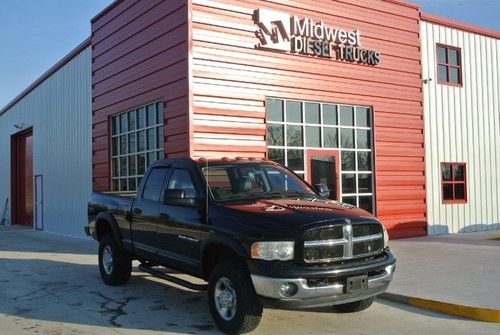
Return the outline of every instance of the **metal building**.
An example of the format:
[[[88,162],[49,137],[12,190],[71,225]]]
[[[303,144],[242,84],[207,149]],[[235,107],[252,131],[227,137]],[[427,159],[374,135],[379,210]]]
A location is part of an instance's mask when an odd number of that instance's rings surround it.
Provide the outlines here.
[[[90,39],[79,46],[5,107],[0,112],[0,214],[7,208],[4,222],[30,226],[50,232],[83,237],[83,227],[86,221],[87,203],[91,188],[91,57]]]
[[[466,25],[430,15],[422,15],[421,28],[423,79],[424,77],[424,102],[427,214],[430,235],[438,234],[500,229],[500,75],[500,33]]]

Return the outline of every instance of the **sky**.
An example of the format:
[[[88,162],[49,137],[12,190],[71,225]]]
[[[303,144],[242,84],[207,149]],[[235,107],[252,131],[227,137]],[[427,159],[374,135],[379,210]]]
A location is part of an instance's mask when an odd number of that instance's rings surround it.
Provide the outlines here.
[[[0,13],[0,109],[4,106],[68,53],[90,35],[90,19],[112,2],[112,0],[0,0],[2,6]],[[424,12],[435,14],[500,31],[500,0],[412,0],[411,2],[420,4]]]

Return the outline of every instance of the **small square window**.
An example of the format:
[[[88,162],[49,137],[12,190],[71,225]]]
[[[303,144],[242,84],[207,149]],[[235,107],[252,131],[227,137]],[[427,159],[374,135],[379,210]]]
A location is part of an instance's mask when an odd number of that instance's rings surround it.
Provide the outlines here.
[[[437,45],[437,68],[438,84],[445,84],[457,86],[462,86],[462,74],[461,53],[461,49],[456,47],[447,46],[441,45]]]

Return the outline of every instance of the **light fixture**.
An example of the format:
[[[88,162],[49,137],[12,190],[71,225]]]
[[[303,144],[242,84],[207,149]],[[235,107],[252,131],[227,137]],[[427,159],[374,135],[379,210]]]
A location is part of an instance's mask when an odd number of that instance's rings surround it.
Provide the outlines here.
[[[19,124],[14,124],[14,127],[20,130],[24,128],[25,127],[25,123],[17,123]]]

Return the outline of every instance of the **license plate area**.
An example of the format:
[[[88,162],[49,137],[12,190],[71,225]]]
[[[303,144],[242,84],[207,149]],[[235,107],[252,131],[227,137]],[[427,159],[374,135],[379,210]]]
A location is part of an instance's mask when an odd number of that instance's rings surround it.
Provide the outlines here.
[[[348,277],[346,283],[346,293],[348,294],[352,294],[360,292],[367,289],[368,287],[368,275],[361,275],[363,276]]]

